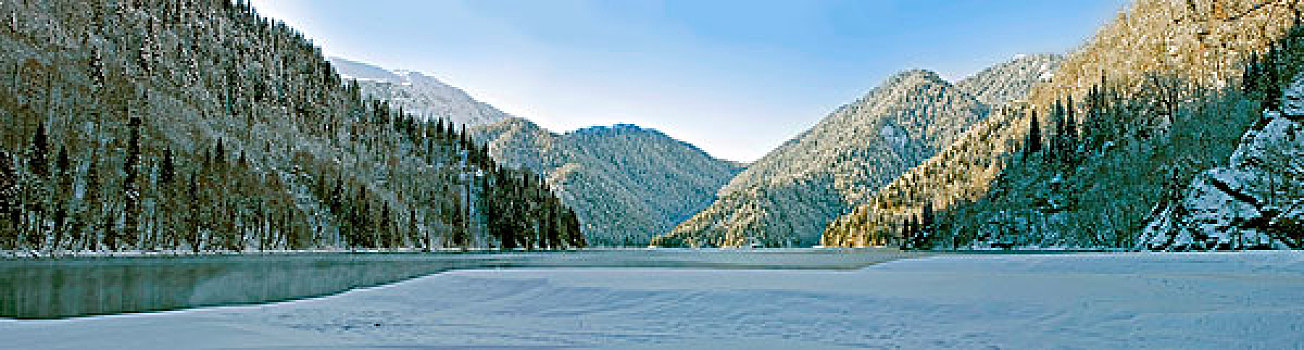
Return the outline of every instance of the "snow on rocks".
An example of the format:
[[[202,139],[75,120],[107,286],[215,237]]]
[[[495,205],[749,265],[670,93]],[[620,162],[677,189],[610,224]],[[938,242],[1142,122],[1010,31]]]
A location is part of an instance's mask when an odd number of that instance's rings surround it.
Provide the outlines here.
[[[1137,248],[1157,250],[1275,248],[1300,247],[1304,232],[1304,75],[1300,75],[1284,93],[1283,112],[1264,111],[1264,121],[1243,136],[1239,147],[1232,155],[1228,166],[1212,169],[1197,176],[1181,196],[1157,211],[1141,235]]]

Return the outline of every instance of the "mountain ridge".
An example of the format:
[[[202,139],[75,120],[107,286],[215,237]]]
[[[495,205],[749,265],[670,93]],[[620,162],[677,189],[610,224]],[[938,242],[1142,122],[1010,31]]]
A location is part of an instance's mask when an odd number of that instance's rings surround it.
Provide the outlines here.
[[[476,142],[484,144],[493,158],[509,166],[526,168],[543,177],[564,204],[574,208],[589,244],[600,245],[637,246],[646,245],[653,234],[666,230],[703,206],[723,183],[743,167],[739,164],[717,159],[696,146],[674,138],[656,129],[621,123],[605,126],[592,126],[560,133],[550,131],[526,119],[502,113],[492,106],[475,100],[461,90],[424,75],[333,58],[343,64],[342,75],[356,78],[363,94],[391,102],[407,111],[438,111],[433,116],[451,121],[455,124],[466,122],[468,132]]]
[[[687,142],[673,138],[657,130],[628,124],[588,127],[560,134],[554,133],[522,118],[510,118],[501,122],[472,128],[473,136],[486,141],[492,155],[508,164],[521,166],[547,175],[547,180],[560,194],[564,202],[576,209],[591,245],[641,246],[647,244],[654,233],[665,230],[705,205],[720,186],[742,168],[738,164],[715,158]]]
[[[808,246],[817,244],[827,222],[866,198],[880,187],[947,146],[962,132],[988,115],[991,107],[979,101],[982,91],[972,93],[928,70],[912,69],[896,73],[855,101],[840,106],[813,127],[798,134],[752,164],[717,193],[716,202],[660,238],[656,243],[666,245],[742,246],[755,243],[767,246]],[[1042,65],[1059,59],[1054,55],[1042,55],[1012,60],[1027,65]],[[970,80],[998,71],[989,69],[966,79],[966,86],[980,85]],[[988,100],[1005,98],[1007,89],[994,89]],[[1019,87],[1032,85],[1024,82]]]
[[[970,244],[978,245],[1096,247],[1166,246],[1152,242],[1138,244],[1136,234],[1148,220],[1145,216],[1173,203],[1172,187],[1188,184],[1204,170],[1226,163],[1243,133],[1260,115],[1259,104],[1272,105],[1272,100],[1254,96],[1258,92],[1240,88],[1241,77],[1261,77],[1269,74],[1245,72],[1244,67],[1258,64],[1289,71],[1289,66],[1259,60],[1290,43],[1275,42],[1290,30],[1302,9],[1301,5],[1252,1],[1188,1],[1138,0],[1116,16],[1061,63],[1048,84],[1035,84],[1019,108],[987,121],[957,142],[964,145],[942,153],[883,189],[870,203],[830,223],[824,238],[827,246],[864,246],[904,238],[909,226],[902,223],[936,209],[944,219],[926,231],[940,235],[935,243],[945,247]],[[1033,135],[1049,144],[1038,150],[1028,145]],[[1043,117],[1033,124],[1032,112]]]
[[[407,70],[392,70],[369,64],[338,57],[328,57],[329,61],[335,66],[342,78],[356,80],[366,96],[388,101],[392,106],[426,119],[444,118],[456,125],[474,126],[494,123],[511,117],[511,115],[476,99],[463,90],[448,84],[438,79],[418,72]]]

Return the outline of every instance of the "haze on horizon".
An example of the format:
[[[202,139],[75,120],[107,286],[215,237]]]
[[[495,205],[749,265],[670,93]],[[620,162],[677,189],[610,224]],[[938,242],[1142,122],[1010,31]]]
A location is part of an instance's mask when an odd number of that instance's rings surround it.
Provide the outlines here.
[[[325,54],[396,69],[416,70],[465,90],[475,98],[559,132],[597,125],[628,123],[656,129],[697,146],[720,159],[751,162],[818,122],[836,107],[855,100],[897,71],[914,68],[934,70],[952,82],[1021,53],[1066,52],[1079,45],[1126,4],[1125,0],[1069,0],[1048,2],[960,0],[818,1],[627,1],[397,0],[364,2],[339,0],[251,0],[261,14],[285,21],[322,47]]]

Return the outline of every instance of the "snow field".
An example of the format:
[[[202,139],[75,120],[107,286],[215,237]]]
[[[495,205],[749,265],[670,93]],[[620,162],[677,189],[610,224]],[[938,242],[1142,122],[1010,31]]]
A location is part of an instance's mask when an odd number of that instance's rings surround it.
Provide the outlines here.
[[[455,271],[329,297],[275,304],[47,321],[0,321],[0,338],[17,349],[310,348],[665,348],[827,349],[852,348],[1014,348],[1097,348],[1284,349],[1304,346],[1304,252],[1153,253],[1022,255],[950,255],[889,262],[852,271],[601,268],[518,269]]]

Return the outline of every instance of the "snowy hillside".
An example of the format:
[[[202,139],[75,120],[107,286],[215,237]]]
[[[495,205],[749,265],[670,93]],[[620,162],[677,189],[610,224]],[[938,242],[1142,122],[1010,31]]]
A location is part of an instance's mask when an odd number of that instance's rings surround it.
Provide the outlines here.
[[[957,82],[956,87],[967,92],[983,103],[993,107],[999,106],[1008,102],[1025,98],[1029,91],[1038,83],[1044,82],[1050,79],[1064,57],[1057,54],[1038,54],[1028,55],[1022,54],[1009,61],[998,64]]]
[[[1027,56],[993,67],[954,85],[931,72],[922,70],[907,71],[894,76],[859,100],[839,108],[814,127],[792,139],[754,163],[719,192],[714,203],[669,233],[660,243],[670,245],[736,246],[755,243],[771,246],[809,246],[817,244],[827,223],[857,204],[863,203],[881,187],[948,146],[971,126],[988,116],[992,107],[978,100],[1004,101],[1026,89],[1049,67],[1053,67],[1059,57],[1052,55]]]
[[[866,203],[829,224],[824,238],[827,245],[856,246],[903,238],[911,231],[932,246],[1024,246],[1133,247],[1157,205],[1167,203],[1204,171],[1225,166],[1242,136],[1274,102],[1271,94],[1304,65],[1304,52],[1298,44],[1304,35],[1291,27],[1304,5],[1286,2],[1138,0],[1104,26],[1078,50],[1069,54],[1044,84],[1034,84],[1025,101],[988,118],[958,139],[955,145],[894,181]],[[937,223],[921,230],[910,221]]]
[[[1179,197],[1160,203],[1162,210],[1153,217],[1138,241],[1139,248],[1184,250],[1191,249],[1298,248],[1304,243],[1304,75],[1300,75],[1285,92],[1282,112],[1266,111],[1262,123],[1245,134],[1227,166],[1210,169],[1197,176]]]
[[[709,203],[716,190],[740,171],[741,167],[730,162],[714,158],[692,145],[669,137],[658,131],[630,125],[586,128],[562,134],[554,134],[524,119],[511,118],[502,122],[470,129],[474,137],[488,143],[492,156],[507,164],[528,168],[546,175],[549,183],[558,193],[564,202],[576,210],[590,244],[605,245],[646,246],[652,235],[666,231]]]
[[[389,101],[391,105],[422,118],[431,119],[441,117],[458,125],[474,126],[495,123],[511,116],[489,105],[476,100],[460,89],[448,85],[435,78],[411,71],[391,70],[367,64],[336,57],[329,57],[330,62],[344,79],[356,79],[361,87],[363,94],[373,98]]]
[[[364,97],[358,87],[342,79],[317,46],[283,22],[262,16],[245,1],[105,1],[34,0],[0,2],[0,75],[6,78],[0,93],[0,251],[48,255],[93,251],[184,251],[188,252],[325,249],[435,249],[443,247],[508,247],[521,242],[528,247],[583,246],[577,224],[553,194],[536,181],[523,180],[517,170],[501,166],[451,126],[418,119],[381,101]],[[412,75],[412,86],[437,87],[436,82]],[[458,108],[496,112],[469,102],[453,102]],[[517,205],[510,209],[481,204],[509,202]],[[446,91],[441,95],[469,101],[464,95]]]
[[[714,193],[742,168],[732,163],[713,158],[692,145],[668,137],[657,131],[630,125],[586,128],[560,135],[548,131],[523,118],[514,117],[473,99],[461,90],[419,73],[391,70],[338,58],[330,58],[343,77],[356,79],[365,95],[388,101],[409,113],[450,120],[456,124],[466,124],[474,140],[489,146],[492,157],[510,165],[523,167],[545,176],[552,187],[567,205],[574,207],[591,244],[602,245],[645,246],[652,235],[666,231],[709,203]]]

